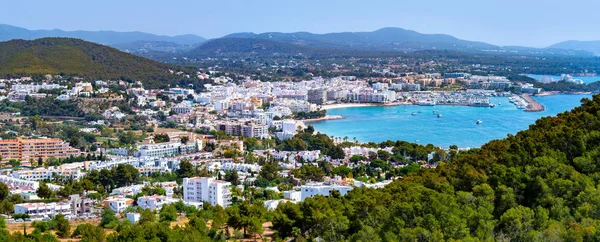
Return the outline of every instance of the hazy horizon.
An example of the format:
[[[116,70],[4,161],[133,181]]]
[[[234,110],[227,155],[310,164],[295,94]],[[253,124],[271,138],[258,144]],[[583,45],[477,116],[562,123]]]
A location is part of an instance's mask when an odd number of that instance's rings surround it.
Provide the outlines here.
[[[544,47],[567,40],[600,40],[600,33],[593,31],[600,21],[595,18],[595,9],[600,6],[600,2],[576,0],[568,2],[553,0],[537,3],[516,0],[481,2],[472,0],[407,2],[403,3],[392,1],[333,1],[321,2],[312,0],[297,2],[267,0],[256,3],[236,0],[213,2],[174,0],[166,4],[156,1],[122,1],[110,0],[99,2],[83,2],[72,0],[65,0],[60,3],[33,0],[21,2],[10,2],[2,4],[7,10],[0,18],[1,23],[33,30],[43,29],[80,30],[96,31],[101,30],[124,31],[138,31],[161,35],[174,35],[195,34],[209,39],[239,32],[306,32],[317,33],[373,31],[385,27],[398,27],[428,34],[447,34],[462,39],[504,46],[514,45],[536,47]]]

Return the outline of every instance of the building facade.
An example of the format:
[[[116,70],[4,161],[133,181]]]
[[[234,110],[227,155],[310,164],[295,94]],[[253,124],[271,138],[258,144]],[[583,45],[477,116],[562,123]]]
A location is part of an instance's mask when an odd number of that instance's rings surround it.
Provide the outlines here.
[[[71,156],[79,156],[82,152],[69,146],[69,143],[57,138],[33,139],[26,139],[16,138],[18,139],[0,140],[0,154],[3,160],[17,159],[22,161],[35,160],[39,158],[46,159],[50,157],[61,158],[68,158]]]
[[[184,194],[184,202],[209,202],[214,206],[219,205],[225,208],[231,205],[231,183],[223,181],[208,177],[195,177],[191,178],[184,178],[183,182]]]

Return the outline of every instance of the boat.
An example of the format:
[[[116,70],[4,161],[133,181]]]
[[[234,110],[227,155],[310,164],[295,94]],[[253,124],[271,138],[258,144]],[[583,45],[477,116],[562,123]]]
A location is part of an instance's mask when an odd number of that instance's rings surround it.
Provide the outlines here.
[[[501,106],[502,104],[503,103],[498,103],[498,106]]]
[[[437,117],[440,118],[443,116],[441,114],[437,114]]]
[[[417,113],[416,112],[412,112],[411,115],[416,115]]]
[[[477,119],[476,124],[481,124],[484,122],[482,120],[478,120]]]
[[[492,108],[493,108],[497,105],[493,104],[488,105]]]

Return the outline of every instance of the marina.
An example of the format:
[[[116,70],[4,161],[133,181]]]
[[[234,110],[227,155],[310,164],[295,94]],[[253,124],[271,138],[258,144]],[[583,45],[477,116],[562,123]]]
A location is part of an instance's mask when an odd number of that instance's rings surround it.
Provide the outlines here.
[[[400,93],[399,96],[407,102],[420,106],[433,106],[437,105],[460,106],[485,107],[496,107],[490,100],[491,97],[507,97],[511,95],[509,92],[496,92],[492,90],[478,90],[472,90],[452,92],[433,92],[429,91],[413,92]]]

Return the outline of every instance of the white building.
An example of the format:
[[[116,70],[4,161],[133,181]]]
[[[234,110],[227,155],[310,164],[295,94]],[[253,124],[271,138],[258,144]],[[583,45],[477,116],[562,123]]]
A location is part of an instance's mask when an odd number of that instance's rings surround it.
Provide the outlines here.
[[[133,199],[120,197],[114,197],[112,198],[108,198],[104,200],[104,205],[107,206],[117,213],[123,212],[126,208],[133,204]]]
[[[297,202],[302,200],[301,191],[291,190],[289,191],[285,191],[283,192],[284,196],[285,199],[289,199],[291,201]]]
[[[295,133],[297,131],[297,127],[298,127],[297,123],[295,120],[287,119],[288,120],[283,120],[282,125],[282,131],[285,132]]]
[[[18,179],[26,180],[31,181],[40,181],[48,179],[51,180],[55,178],[62,179],[60,180],[71,179],[77,181],[86,174],[82,172],[78,169],[71,169],[55,168],[51,167],[49,168],[38,168],[31,170],[16,170],[12,171],[12,177]]]
[[[350,186],[334,185],[336,184],[329,185],[322,183],[311,183],[313,184],[309,184],[301,186],[301,201],[305,201],[306,198],[313,197],[319,195],[325,196],[329,196],[331,192],[335,190],[339,191],[342,196],[346,195],[349,192],[354,188]]]
[[[192,109],[192,105],[187,101],[185,101],[180,103],[175,106],[172,107],[171,110],[177,112],[175,113],[181,114],[190,113]]]
[[[61,202],[57,203],[23,203],[14,205],[14,214],[28,214],[31,218],[52,217],[59,214],[68,215],[72,214],[71,205],[69,202]]]
[[[196,138],[195,142],[191,141],[185,144],[178,142],[174,142],[154,144],[140,145],[136,153],[136,157],[144,158],[149,157],[164,157],[192,153],[196,152],[202,148],[202,141]]]
[[[225,208],[231,205],[231,183],[223,181],[208,177],[195,177],[191,178],[184,178],[183,182],[184,194],[184,202],[208,202],[215,206],[219,205]]]
[[[139,220],[141,216],[139,213],[127,213],[127,215],[126,215],[128,220],[133,224],[135,224],[138,220],[139,222]]]
[[[161,209],[163,205],[167,205],[178,201],[178,199],[175,199],[164,196],[157,195],[154,195],[150,196],[143,196],[138,198],[137,202],[138,206],[142,208],[142,209],[159,210]]]

